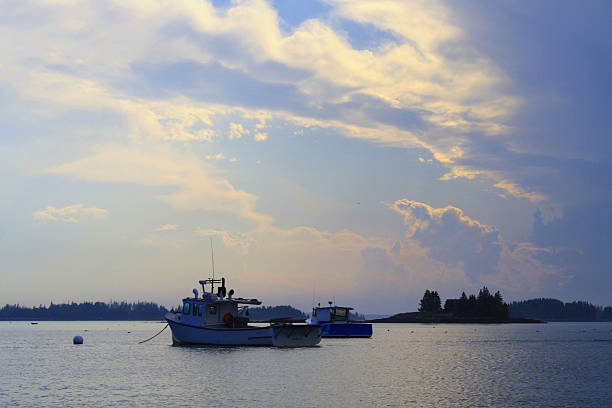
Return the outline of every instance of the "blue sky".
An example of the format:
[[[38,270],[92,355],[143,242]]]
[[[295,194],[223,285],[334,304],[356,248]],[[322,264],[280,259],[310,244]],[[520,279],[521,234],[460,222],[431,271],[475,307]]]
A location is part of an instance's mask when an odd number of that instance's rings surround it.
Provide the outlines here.
[[[511,300],[543,296],[610,304],[612,289],[612,183],[611,138],[612,9],[606,1],[483,2],[322,0],[318,1],[51,1],[3,2],[0,9],[0,116],[0,258],[0,303],[34,304],[72,300],[153,300],[170,306],[189,292],[197,280],[210,275],[210,237],[215,245],[216,268],[242,296],[258,296],[268,304],[293,304],[306,310],[315,299],[324,302],[333,297],[364,312],[379,313],[414,310],[425,289],[437,289],[445,299],[486,285]]]

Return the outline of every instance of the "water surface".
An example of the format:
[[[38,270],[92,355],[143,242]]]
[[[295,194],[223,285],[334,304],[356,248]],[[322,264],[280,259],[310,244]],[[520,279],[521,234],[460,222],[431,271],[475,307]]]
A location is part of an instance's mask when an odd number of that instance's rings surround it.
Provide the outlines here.
[[[518,407],[612,407],[612,323],[551,323],[543,325],[475,325],[375,324],[372,339],[323,339],[320,347],[299,349],[254,348],[172,347],[169,329],[150,342],[137,344],[160,330],[165,324],[149,322],[40,322],[37,326],[26,322],[0,322],[0,406],[97,406],[118,407],[161,406],[311,406]],[[72,345],[74,335],[83,335],[84,345]]]

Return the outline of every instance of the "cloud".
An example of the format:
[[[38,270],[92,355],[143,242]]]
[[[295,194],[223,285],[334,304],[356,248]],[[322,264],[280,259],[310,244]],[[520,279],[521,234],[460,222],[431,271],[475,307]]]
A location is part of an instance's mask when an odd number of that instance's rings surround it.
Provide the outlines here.
[[[424,203],[403,199],[395,202],[392,207],[397,212],[404,216],[404,221],[408,229],[406,237],[418,241],[425,247],[430,249],[430,257],[440,260],[452,267],[461,266],[469,276],[475,278],[481,275],[496,273],[502,248],[499,231],[493,227],[481,223],[465,215],[461,209],[451,206],[436,209]]]
[[[174,224],[164,224],[154,230],[159,232],[163,231],[176,231],[178,227],[178,225]]]
[[[216,153],[218,154],[208,154],[204,157],[208,160],[225,160],[226,156],[221,153]]]
[[[0,81],[28,102],[28,113],[58,113],[59,107],[121,112],[132,119],[138,115],[139,126],[130,125],[129,137],[155,136],[168,141],[212,141],[219,132],[235,139],[251,133],[243,119],[256,114],[261,122],[249,125],[259,130],[273,116],[305,126],[332,128],[349,137],[356,137],[387,145],[419,147],[429,150],[434,160],[449,170],[443,179],[487,177],[503,196],[516,197],[536,203],[562,203],[583,198],[580,186],[586,183],[600,194],[609,194],[606,182],[595,182],[609,175],[607,125],[604,94],[596,76],[583,74],[563,53],[543,64],[527,64],[534,56],[541,62],[555,47],[538,47],[521,38],[538,36],[538,18],[547,18],[535,4],[517,14],[538,16],[524,25],[534,35],[519,37],[511,20],[499,21],[498,5],[458,5],[449,2],[388,0],[383,2],[328,0],[324,15],[307,20],[285,32],[275,9],[266,1],[243,1],[217,8],[211,0],[170,5],[154,0],[145,7],[136,0],[123,2],[46,4],[26,1],[18,13],[8,5],[0,13],[6,17],[0,44],[10,47],[10,41],[18,32],[22,48],[2,56],[3,75]],[[554,70],[563,75],[563,84],[578,79],[602,101],[594,106],[582,103],[546,74]],[[342,22],[350,22],[362,32],[372,28],[393,40],[374,42],[366,48],[356,48]],[[579,36],[603,49],[605,34],[581,29]],[[572,25],[555,24],[543,41],[554,42]],[[534,95],[532,78],[523,78],[517,65],[547,86]],[[22,31],[24,17],[39,21],[36,30]],[[588,143],[581,143],[581,130],[595,125]],[[568,123],[575,115],[558,112],[580,112],[580,127]],[[82,33],[102,20],[97,36]],[[563,19],[575,15],[564,8],[555,9]],[[573,48],[571,61],[588,59]],[[240,118],[224,116],[241,110]],[[53,109],[40,102],[53,100]],[[607,72],[604,63],[595,73]],[[578,21],[588,27],[587,16]],[[140,35],[132,35],[136,26]]]
[[[407,229],[402,246],[416,244],[427,251],[427,257],[444,265],[429,264],[430,270],[436,271],[440,282],[454,281],[465,286],[484,284],[503,289],[512,296],[521,297],[528,293],[534,296],[552,292],[558,293],[570,280],[572,276],[564,260],[567,256],[578,253],[576,249],[551,246],[541,246],[527,242],[514,243],[506,241],[495,227],[484,224],[465,215],[461,209],[451,206],[436,209],[424,203],[403,199],[397,201],[390,206],[394,211],[402,215]],[[391,265],[408,261],[398,261],[402,249],[397,242],[390,252],[387,263]],[[466,278],[462,283],[461,276]]]
[[[518,197],[526,198],[535,203],[543,202],[549,199],[543,194],[535,192],[527,192],[519,185],[511,181],[507,180],[502,180],[498,182],[493,186],[503,190],[509,194]]]
[[[561,293],[563,288],[572,278],[566,267],[550,264],[542,261],[542,255],[553,258],[559,258],[559,254],[556,250],[548,248],[539,248],[527,243],[523,243],[513,248],[505,246],[500,257],[499,272],[496,276],[488,276],[483,283],[503,288],[515,297],[523,298],[540,295],[547,292]]]
[[[242,138],[243,135],[247,135],[250,133],[249,130],[245,129],[241,124],[234,123],[230,123],[229,134],[229,139],[238,139]]]
[[[255,141],[264,141],[268,139],[268,135],[265,133],[261,132],[257,132],[254,137]]]
[[[147,149],[141,147],[109,144],[102,146],[98,146],[93,154],[78,160],[50,167],[45,172],[49,174],[62,175],[90,181],[109,183],[133,183],[142,185],[162,187],[174,187],[175,191],[157,196],[159,199],[181,210],[201,210],[210,211],[215,210],[232,213],[258,223],[270,223],[272,218],[259,213],[255,209],[257,197],[236,188],[226,180],[216,177],[215,170],[197,157],[183,153],[176,153],[167,146],[151,146]]]
[[[194,232],[198,236],[217,236],[221,238],[224,245],[230,248],[238,248],[243,256],[244,255],[248,254],[250,250],[257,246],[257,242],[250,234],[238,233],[233,233],[226,231],[211,229],[205,229],[199,228]]]
[[[94,207],[84,207],[83,204],[74,204],[69,206],[58,208],[52,206],[48,206],[42,210],[36,211],[32,214],[34,219],[40,222],[46,223],[47,222],[60,222],[77,223],[87,219],[100,219],[109,214],[107,210]]]
[[[25,98],[35,101],[53,99],[56,106],[71,98],[70,106],[86,106],[115,111],[138,120],[130,125],[129,138],[154,136],[172,142],[212,141],[230,112],[242,109],[242,115],[258,115],[258,130],[272,117],[336,129],[345,135],[388,145],[428,148],[434,159],[449,169],[449,178],[486,176],[505,194],[535,201],[550,197],[540,191],[546,183],[531,183],[506,159],[508,148],[497,152],[483,148],[482,138],[510,145],[511,120],[522,105],[521,97],[513,93],[511,80],[490,57],[473,47],[453,9],[442,2],[388,0],[384,2],[329,0],[328,16],[304,21],[287,33],[281,30],[278,12],[266,1],[233,2],[228,8],[217,8],[209,1],[169,5],[154,0],[145,7],[137,1],[83,4],[65,3],[50,6],[27,2],[20,13],[39,19],[38,27],[24,35],[15,17],[4,31],[18,31],[25,46],[19,52],[2,56],[7,69],[6,83],[17,87]],[[338,21],[348,21],[389,34],[393,39],[365,49],[354,48]],[[252,132],[234,117],[227,132],[229,139],[239,139]],[[99,36],[77,36],[100,21],[106,21]],[[14,11],[9,8],[1,12],[9,17]],[[109,8],[118,18],[109,19]],[[138,36],[132,35],[135,27],[140,31]],[[484,155],[486,160],[471,160]]]

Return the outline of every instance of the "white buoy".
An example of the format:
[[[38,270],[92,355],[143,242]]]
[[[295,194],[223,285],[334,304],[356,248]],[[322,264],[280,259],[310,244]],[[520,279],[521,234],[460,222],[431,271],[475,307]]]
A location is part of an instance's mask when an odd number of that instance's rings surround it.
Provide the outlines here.
[[[76,344],[83,344],[83,337],[78,335],[73,338],[73,343]]]

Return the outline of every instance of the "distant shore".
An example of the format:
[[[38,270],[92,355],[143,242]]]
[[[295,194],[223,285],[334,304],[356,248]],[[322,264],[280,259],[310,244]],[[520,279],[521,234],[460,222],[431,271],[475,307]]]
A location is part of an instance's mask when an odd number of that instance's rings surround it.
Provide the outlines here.
[[[501,319],[489,317],[465,317],[455,316],[451,314],[435,314],[419,312],[412,312],[410,313],[401,313],[385,318],[368,320],[369,323],[449,323],[472,324],[496,324],[519,323],[545,323],[544,321],[533,319],[508,317],[507,319]]]

